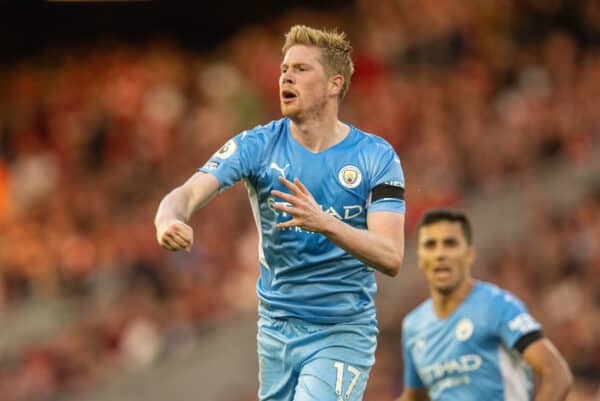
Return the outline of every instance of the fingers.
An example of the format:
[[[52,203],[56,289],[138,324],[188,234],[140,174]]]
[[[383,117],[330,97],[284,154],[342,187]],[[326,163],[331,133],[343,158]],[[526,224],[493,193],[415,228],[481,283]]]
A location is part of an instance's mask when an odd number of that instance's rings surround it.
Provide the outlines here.
[[[297,198],[287,193],[282,192],[277,190],[272,190],[271,193],[272,195],[282,199],[286,201],[291,204],[295,204],[295,202]],[[274,204],[278,206],[278,203]]]
[[[293,183],[280,175],[279,180],[285,187],[289,189],[292,194],[296,196],[300,196],[302,195],[305,197],[312,198],[312,195],[304,185],[298,178],[294,178]],[[292,204],[295,197],[289,195],[277,190],[273,190],[272,194],[285,200]]]
[[[277,224],[276,223],[276,227],[277,229],[281,229],[299,226],[299,222],[295,219],[291,219]]]
[[[284,177],[283,176],[279,176],[279,181],[295,195],[298,195],[302,193],[302,192],[297,185],[298,182],[302,185],[298,179],[296,178],[295,177],[294,182],[292,182],[288,180]]]
[[[167,237],[173,242],[181,249],[186,249],[190,247],[191,245],[191,240],[178,231],[174,231],[166,233]]]
[[[276,224],[276,228],[281,229],[296,227],[304,227],[307,218],[311,213],[315,214],[314,210],[319,208],[311,194],[298,178],[294,178],[293,182],[288,180],[280,175],[279,180],[291,193],[283,192],[275,189],[271,191],[272,195],[283,200],[285,202],[275,202],[273,206],[276,210],[283,212],[293,217],[289,220]]]
[[[171,251],[179,251],[181,248],[176,244],[172,241],[168,239],[164,239],[160,244],[164,249]]]
[[[162,239],[160,245],[164,248],[170,251],[190,250],[192,244],[188,241],[183,241],[179,239],[175,239],[172,235],[165,234]]]
[[[294,180],[294,184],[298,187],[300,191],[306,195],[311,196],[311,194],[308,190],[298,178],[295,178]]]
[[[275,202],[273,206],[275,209],[291,215],[295,217],[298,213],[299,211],[300,210],[292,205],[279,202]]]
[[[172,224],[162,232],[159,238],[159,244],[164,248],[171,251],[176,251],[183,250],[190,251],[193,243],[193,232],[189,226],[181,226],[177,224]]]

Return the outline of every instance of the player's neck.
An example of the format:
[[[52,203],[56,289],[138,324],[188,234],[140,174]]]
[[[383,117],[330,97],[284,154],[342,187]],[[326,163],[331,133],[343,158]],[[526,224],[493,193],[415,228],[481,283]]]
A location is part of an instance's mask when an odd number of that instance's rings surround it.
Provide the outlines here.
[[[474,286],[474,280],[469,277],[454,290],[450,293],[446,293],[434,290],[432,292],[433,305],[435,313],[439,318],[444,319],[451,315],[463,302],[468,297]]]
[[[305,148],[314,153],[318,153],[331,147],[342,141],[346,137],[350,131],[350,127],[337,119],[337,115],[331,115],[327,118],[315,118],[297,119],[291,120],[290,128],[292,136]]]

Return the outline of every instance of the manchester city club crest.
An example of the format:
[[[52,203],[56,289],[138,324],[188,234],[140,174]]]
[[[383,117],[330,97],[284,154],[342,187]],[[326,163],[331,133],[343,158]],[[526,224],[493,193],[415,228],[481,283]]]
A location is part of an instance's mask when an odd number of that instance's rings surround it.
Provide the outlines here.
[[[473,332],[473,324],[471,320],[467,318],[465,318],[460,320],[456,327],[456,332],[455,330],[456,338],[460,341],[464,341],[470,338]]]
[[[340,182],[344,187],[351,188],[355,188],[359,185],[362,180],[362,174],[360,170],[356,166],[350,165],[345,165],[339,172],[338,177]]]

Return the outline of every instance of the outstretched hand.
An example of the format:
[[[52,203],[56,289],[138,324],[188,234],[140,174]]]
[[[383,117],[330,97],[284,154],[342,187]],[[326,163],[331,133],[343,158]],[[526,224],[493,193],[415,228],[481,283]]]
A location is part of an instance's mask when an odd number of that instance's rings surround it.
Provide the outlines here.
[[[275,209],[293,216],[290,220],[277,224],[276,227],[282,229],[293,227],[298,227],[311,232],[322,232],[332,217],[323,211],[321,206],[317,204],[313,196],[297,177],[291,182],[284,177],[280,176],[279,180],[291,193],[285,193],[278,190],[272,190],[271,194],[276,197],[281,199],[287,203],[277,202],[274,205]]]

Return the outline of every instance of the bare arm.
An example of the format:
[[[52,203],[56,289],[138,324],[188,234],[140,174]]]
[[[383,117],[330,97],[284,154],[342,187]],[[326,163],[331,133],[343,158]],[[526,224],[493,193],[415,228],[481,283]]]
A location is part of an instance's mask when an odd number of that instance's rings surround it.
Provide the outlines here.
[[[169,192],[161,201],[155,218],[155,225],[157,232],[157,240],[161,246],[168,250],[174,251],[183,250],[189,250],[193,243],[193,230],[187,224],[193,212],[204,205],[218,193],[219,185],[217,178],[209,174],[198,172],[191,177],[182,185]]]
[[[550,340],[543,338],[534,342],[525,349],[523,353],[524,358],[539,378],[539,384],[536,392],[535,401],[561,401],[565,400],[573,381],[572,375],[567,364],[559,352],[554,346]]]
[[[280,203],[275,203],[275,208],[294,216],[291,220],[278,224],[278,228],[284,228],[297,226],[307,230],[324,234],[333,242],[366,264],[390,276],[395,276],[401,268],[404,254],[404,216],[398,213],[388,212],[377,212],[369,214],[367,218],[368,230],[355,228],[324,212],[301,182],[296,179],[293,183],[280,176],[280,181],[290,190],[290,194],[275,190],[271,194],[288,202],[291,206]]]
[[[401,268],[404,254],[404,215],[391,212],[378,212],[367,215],[367,230],[357,229],[327,214],[329,221],[325,224],[323,232],[330,240],[363,262],[390,276],[396,276]]]
[[[396,401],[430,401],[427,391],[423,388],[413,389],[415,388],[405,388],[402,394]]]

